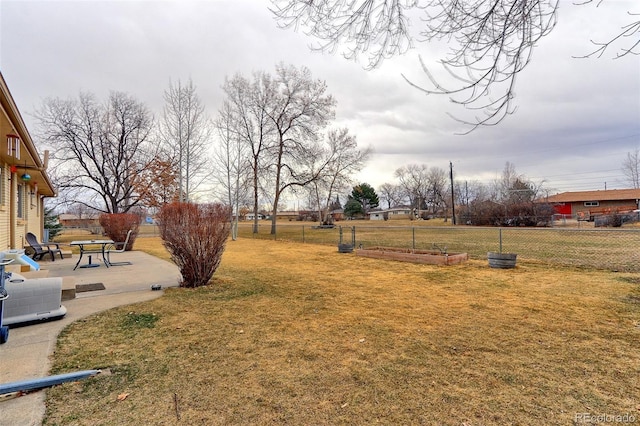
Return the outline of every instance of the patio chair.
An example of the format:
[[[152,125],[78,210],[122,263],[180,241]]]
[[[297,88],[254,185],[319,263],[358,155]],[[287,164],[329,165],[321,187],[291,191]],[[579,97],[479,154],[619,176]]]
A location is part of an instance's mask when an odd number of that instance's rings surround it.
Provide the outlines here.
[[[62,260],[63,258],[62,252],[57,243],[45,244],[39,242],[35,234],[28,232],[25,237],[30,247],[34,250],[34,254],[32,256],[33,260],[37,260],[42,259],[45,255],[49,254],[51,256],[51,260],[55,262],[55,255],[57,252]]]
[[[133,264],[130,261],[112,262],[110,258],[111,253],[124,253],[127,246],[132,232],[132,230],[128,230],[126,238],[124,242],[116,242],[105,250],[105,255],[107,263],[111,266],[116,266],[129,265]],[[121,246],[121,248],[117,247]]]

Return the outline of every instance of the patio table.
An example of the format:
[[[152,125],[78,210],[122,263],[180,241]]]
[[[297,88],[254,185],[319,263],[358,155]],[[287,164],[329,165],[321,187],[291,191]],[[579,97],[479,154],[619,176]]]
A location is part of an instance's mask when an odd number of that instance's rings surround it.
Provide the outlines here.
[[[108,240],[82,240],[69,242],[70,246],[78,246],[80,250],[80,256],[74,268],[75,271],[78,267],[84,254],[88,254],[88,263],[80,266],[82,268],[91,268],[100,266],[99,263],[93,263],[91,254],[102,254],[102,258],[106,267],[110,267],[109,263],[105,256],[105,249],[107,245],[114,244],[114,240]]]

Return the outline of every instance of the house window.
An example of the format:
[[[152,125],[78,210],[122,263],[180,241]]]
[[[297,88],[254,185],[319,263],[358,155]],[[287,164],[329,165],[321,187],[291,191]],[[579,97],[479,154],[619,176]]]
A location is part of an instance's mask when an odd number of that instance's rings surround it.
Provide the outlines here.
[[[597,201],[586,201],[588,202],[584,202],[584,206],[587,207],[595,207],[599,206],[599,202]]]

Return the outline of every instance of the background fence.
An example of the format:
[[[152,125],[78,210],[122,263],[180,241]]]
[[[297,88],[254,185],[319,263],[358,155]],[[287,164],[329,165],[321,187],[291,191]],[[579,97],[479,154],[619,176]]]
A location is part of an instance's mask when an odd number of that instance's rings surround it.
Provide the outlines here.
[[[278,225],[276,235],[270,234],[270,224],[260,224],[257,235],[253,233],[251,224],[240,224],[238,236],[248,238],[273,239],[308,243],[334,245],[341,243],[355,243],[355,247],[369,247],[380,246],[419,249],[431,249],[456,253],[465,252],[469,254],[470,258],[485,259],[489,251],[517,253],[520,260],[537,261],[552,264],[587,267],[617,271],[640,272],[640,229],[518,228],[466,227],[346,226],[324,229],[309,225]]]
[[[311,224],[278,223],[276,235],[272,235],[270,222],[259,223],[258,234],[252,233],[252,223],[239,223],[239,236],[245,238],[270,239],[337,246],[340,243],[353,243],[355,247],[369,248],[378,246],[446,251],[450,253],[468,253],[471,259],[485,259],[490,251],[516,253],[519,260],[534,261],[567,266],[576,266],[627,272],[640,272],[640,229],[576,227],[558,228],[503,228],[462,226],[458,227],[444,226],[395,226],[343,225],[332,228],[320,228]],[[158,228],[154,225],[141,225],[140,236],[159,236]]]

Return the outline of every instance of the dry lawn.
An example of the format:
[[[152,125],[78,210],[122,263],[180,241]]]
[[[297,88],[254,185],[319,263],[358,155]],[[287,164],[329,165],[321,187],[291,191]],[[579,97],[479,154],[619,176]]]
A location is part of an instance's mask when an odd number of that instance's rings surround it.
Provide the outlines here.
[[[640,279],[639,275],[575,269],[551,269],[547,266],[520,262],[515,270],[493,270],[480,261],[445,267],[382,261],[338,253],[336,247],[245,239],[229,242],[221,265],[210,287],[195,290],[171,289],[158,300],[104,312],[69,326],[60,336],[53,363],[53,373],[99,368],[109,372],[95,378],[54,388],[47,392],[46,425],[163,425],[276,424],[315,425],[353,424],[502,425],[565,425],[573,423],[576,413],[630,415],[640,422]],[[139,238],[135,247],[166,256],[156,238]]]

